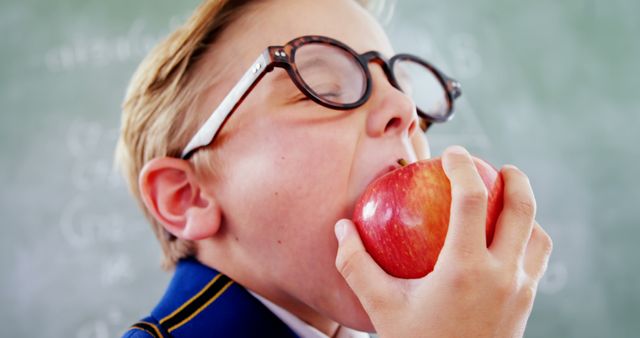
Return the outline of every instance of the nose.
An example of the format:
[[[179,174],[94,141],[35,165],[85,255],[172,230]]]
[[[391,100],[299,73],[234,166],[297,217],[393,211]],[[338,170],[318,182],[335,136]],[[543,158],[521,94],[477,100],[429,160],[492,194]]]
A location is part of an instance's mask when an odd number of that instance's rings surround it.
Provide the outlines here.
[[[371,95],[364,107],[367,111],[366,124],[366,131],[369,136],[374,137],[381,137],[389,135],[401,135],[405,133],[410,137],[415,131],[418,124],[418,117],[415,105],[412,99],[407,95],[392,85],[386,75],[381,66],[374,62],[372,62],[369,67],[372,79],[372,88]]]

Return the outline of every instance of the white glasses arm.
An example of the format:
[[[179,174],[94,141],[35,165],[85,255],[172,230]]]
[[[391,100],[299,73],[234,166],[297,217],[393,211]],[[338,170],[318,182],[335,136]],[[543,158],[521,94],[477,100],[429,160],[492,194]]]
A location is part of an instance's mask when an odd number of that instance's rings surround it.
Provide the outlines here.
[[[267,65],[270,60],[268,50],[262,53],[222,101],[218,107],[212,112],[210,116],[199,129],[189,142],[182,152],[181,159],[188,159],[194,151],[211,143],[224,123],[233,112],[245,98],[252,88],[267,71]]]

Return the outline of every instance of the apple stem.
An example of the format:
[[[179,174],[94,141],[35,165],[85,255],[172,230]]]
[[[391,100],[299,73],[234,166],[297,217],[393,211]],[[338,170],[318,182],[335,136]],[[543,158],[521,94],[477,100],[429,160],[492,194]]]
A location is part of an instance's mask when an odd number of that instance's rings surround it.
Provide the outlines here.
[[[407,166],[409,163],[403,158],[401,158],[397,160],[397,163],[403,167]]]

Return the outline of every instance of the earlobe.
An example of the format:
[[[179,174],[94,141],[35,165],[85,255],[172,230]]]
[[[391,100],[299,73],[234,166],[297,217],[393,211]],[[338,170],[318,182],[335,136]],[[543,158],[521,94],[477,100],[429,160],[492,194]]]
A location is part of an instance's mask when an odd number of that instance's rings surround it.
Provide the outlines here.
[[[206,203],[197,208],[192,208],[187,211],[187,221],[181,236],[185,239],[194,241],[203,239],[214,236],[219,231],[221,220],[221,213],[215,200],[209,198]]]
[[[213,196],[201,188],[202,184],[195,174],[189,162],[177,158],[164,157],[153,159],[145,164],[139,175],[139,188],[142,199],[147,209],[170,233],[179,238],[190,240],[201,240],[215,235],[219,230],[221,218],[219,205]]]

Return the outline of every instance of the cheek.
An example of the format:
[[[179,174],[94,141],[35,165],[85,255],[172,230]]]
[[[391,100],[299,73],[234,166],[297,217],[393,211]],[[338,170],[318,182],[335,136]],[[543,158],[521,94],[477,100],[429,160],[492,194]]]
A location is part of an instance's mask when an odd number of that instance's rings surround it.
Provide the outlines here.
[[[348,217],[353,203],[350,191],[352,167],[360,133],[361,117],[336,112],[322,116],[316,109],[308,115],[283,113],[266,109],[267,97],[252,96],[255,101],[264,103],[260,114],[250,102],[245,102],[244,110],[232,118],[226,126],[229,135],[217,150],[222,161],[221,178],[213,189],[221,205],[228,237],[232,241],[238,265],[244,267],[254,276],[260,276],[260,283],[266,288],[282,292],[286,298],[309,305],[318,311],[350,326],[371,331],[372,327],[358,300],[336,269],[334,264],[337,244],[332,227],[339,218]]]
[[[222,209],[234,220],[239,223],[249,223],[253,226],[264,227],[269,236],[276,237],[280,240],[302,237],[300,229],[304,229],[303,234],[318,234],[321,229],[332,225],[342,214],[346,210],[349,175],[355,142],[347,137],[331,134],[331,130],[318,127],[314,128],[302,126],[297,127],[272,125],[267,128],[263,127],[258,130],[247,131],[252,137],[245,137],[247,141],[229,142],[225,157],[230,160],[226,165],[225,195],[222,202],[229,204]]]
[[[279,123],[267,126],[263,121],[259,128],[248,128],[239,133],[225,145],[224,156],[227,160],[222,191],[220,198],[224,215],[232,232],[240,238],[239,244],[253,271],[264,277],[263,282],[275,285],[290,295],[316,308],[329,312],[347,322],[360,322],[365,318],[357,300],[335,268],[334,264],[337,245],[332,227],[339,218],[348,217],[347,212],[350,208],[349,188],[352,163],[358,136],[353,126],[346,123],[319,124],[295,126]],[[268,264],[263,260],[269,256]]]

